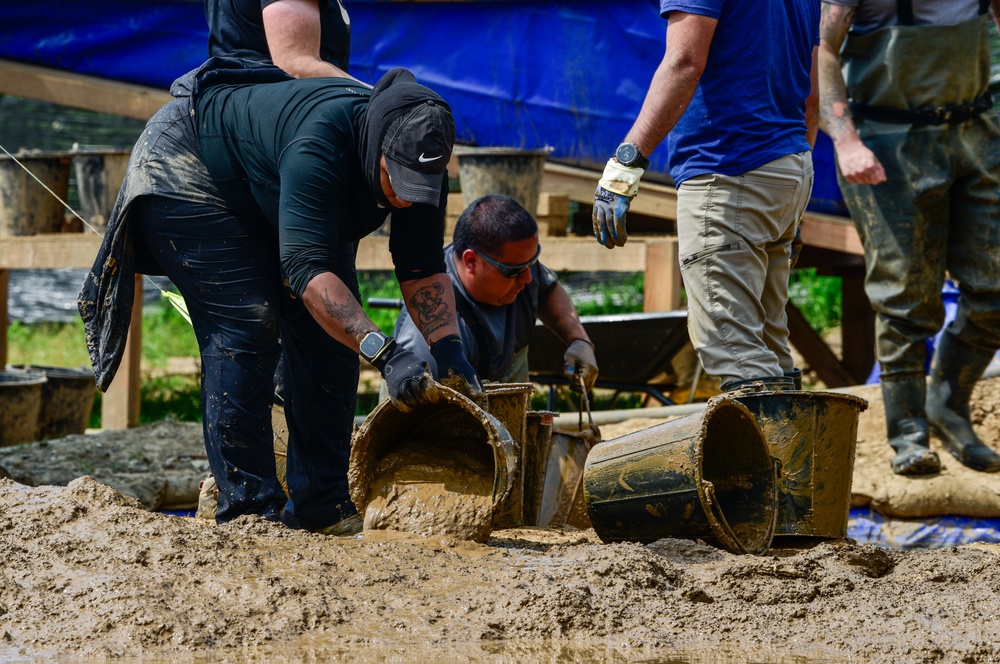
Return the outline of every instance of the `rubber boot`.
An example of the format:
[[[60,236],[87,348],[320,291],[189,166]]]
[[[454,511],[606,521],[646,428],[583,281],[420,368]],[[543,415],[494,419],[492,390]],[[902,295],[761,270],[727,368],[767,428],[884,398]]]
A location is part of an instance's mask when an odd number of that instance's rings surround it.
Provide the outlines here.
[[[801,391],[802,389],[802,370],[796,367],[790,371],[784,372],[784,376],[793,380],[794,390]]]
[[[739,380],[727,382],[720,387],[724,392],[745,391],[757,392],[764,391],[769,391],[792,390],[796,389],[794,381],[791,376],[770,376]]]
[[[979,350],[965,344],[946,331],[941,336],[932,362],[931,375],[927,398],[927,417],[934,432],[939,435],[947,451],[964,465],[975,470],[989,472],[1000,472],[1000,456],[977,436],[971,425],[969,402],[973,388],[992,359],[993,353]]]
[[[900,380],[881,380],[881,386],[885,411],[889,444],[896,453],[891,463],[893,472],[900,475],[920,475],[940,473],[940,458],[929,446],[929,427],[924,408],[926,386],[925,377],[918,375]]]

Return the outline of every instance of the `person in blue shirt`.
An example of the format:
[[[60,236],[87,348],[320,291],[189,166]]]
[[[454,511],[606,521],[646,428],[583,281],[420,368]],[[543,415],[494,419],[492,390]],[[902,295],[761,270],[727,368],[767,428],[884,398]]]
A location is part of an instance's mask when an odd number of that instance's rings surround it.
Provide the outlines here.
[[[666,138],[669,170],[677,188],[677,224],[681,270],[687,294],[689,332],[705,371],[720,378],[724,389],[734,390],[760,380],[773,387],[792,388],[797,371],[789,347],[785,310],[792,243],[813,186],[811,150],[818,126],[818,96],[814,73],[819,39],[820,0],[660,0],[661,15],[668,20],[665,54],[654,75],[637,119],[608,163],[594,195],[593,226],[596,239],[609,249],[626,244],[626,215],[653,150]]]

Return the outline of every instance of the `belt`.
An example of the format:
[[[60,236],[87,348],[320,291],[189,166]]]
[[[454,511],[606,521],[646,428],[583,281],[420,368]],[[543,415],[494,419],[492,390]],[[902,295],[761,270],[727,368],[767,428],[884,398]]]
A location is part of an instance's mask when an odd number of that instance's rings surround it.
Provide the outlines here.
[[[989,90],[972,102],[941,107],[910,110],[867,105],[851,102],[852,114],[856,117],[883,123],[925,125],[959,124],[976,117],[994,107],[994,98]]]

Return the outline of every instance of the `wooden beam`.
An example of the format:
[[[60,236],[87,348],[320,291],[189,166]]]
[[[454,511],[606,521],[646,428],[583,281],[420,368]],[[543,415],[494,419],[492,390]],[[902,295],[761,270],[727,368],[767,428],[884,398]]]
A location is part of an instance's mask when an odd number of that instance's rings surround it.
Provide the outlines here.
[[[0,336],[0,369],[4,369],[8,361],[8,350],[7,333],[9,325],[8,316],[8,299],[9,277],[9,271],[5,269],[0,269],[0,325],[2,325],[3,332]]]
[[[542,191],[565,195],[571,200],[592,205],[595,190],[601,173],[595,171],[546,162],[543,172]],[[630,204],[630,211],[640,214],[669,219],[676,219],[676,189],[666,185],[645,182],[640,185],[639,193]]]
[[[680,308],[681,300],[681,277],[678,256],[678,245],[676,236],[645,240],[646,254],[645,284],[643,305],[644,311],[672,311]]]
[[[140,389],[141,379],[141,344],[143,289],[143,275],[135,275],[135,291],[129,330],[123,357],[115,378],[103,397],[102,406],[102,428],[119,430],[138,426],[140,421],[141,393]]]
[[[853,222],[847,218],[811,212],[807,212],[802,219],[801,230],[801,237],[805,245],[853,255],[864,255],[863,246]]]
[[[857,384],[858,382],[844,366],[821,337],[815,332],[795,305],[789,301],[786,305],[786,311],[790,336],[790,342],[801,354],[810,367],[829,388],[838,388]]]
[[[11,61],[0,59],[0,93],[44,101],[51,103],[142,120],[147,120],[173,97],[164,90]]]
[[[94,233],[82,233],[43,234],[31,236],[4,236],[0,242],[0,268],[7,269],[91,268],[102,239]]]

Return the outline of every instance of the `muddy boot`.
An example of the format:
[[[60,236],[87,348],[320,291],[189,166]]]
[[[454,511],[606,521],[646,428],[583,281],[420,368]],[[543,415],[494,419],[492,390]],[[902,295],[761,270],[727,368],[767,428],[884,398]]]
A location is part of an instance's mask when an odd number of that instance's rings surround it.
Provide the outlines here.
[[[796,389],[793,377],[782,375],[784,376],[770,376],[739,380],[731,381],[721,385],[721,389],[725,392],[747,391],[752,392],[769,391],[792,390]]]
[[[994,353],[979,350],[965,344],[946,331],[941,336],[932,362],[931,377],[927,398],[927,414],[931,427],[941,438],[945,448],[962,464],[975,470],[989,472],[1000,472],[1000,455],[985,444],[975,433],[971,425],[969,402],[973,388],[992,359]]]
[[[931,474],[940,472],[940,460],[937,454],[929,449],[929,428],[924,409],[926,382],[922,376],[914,376],[908,379],[898,380],[882,380],[881,385],[884,403],[889,444],[897,452],[891,463],[893,472],[902,475],[918,475]]]

